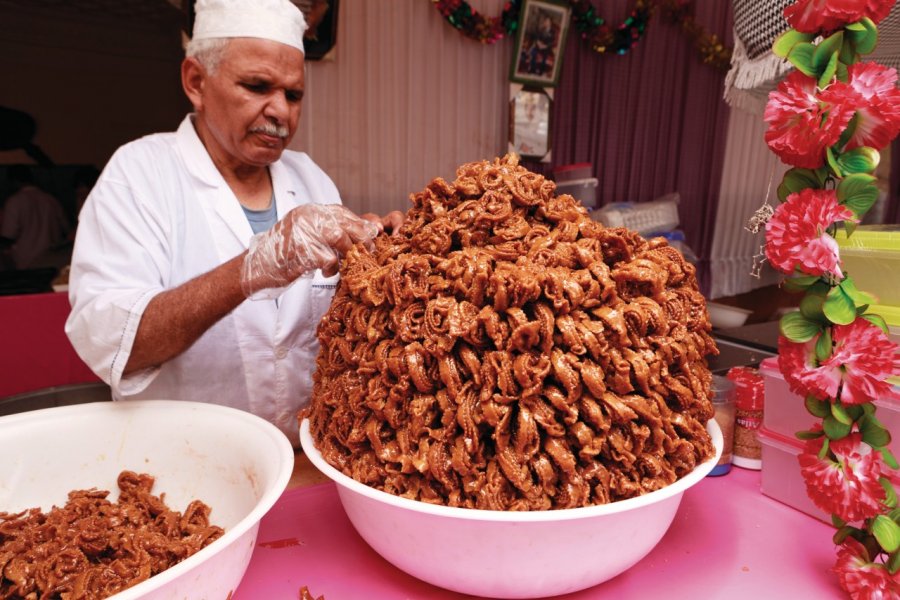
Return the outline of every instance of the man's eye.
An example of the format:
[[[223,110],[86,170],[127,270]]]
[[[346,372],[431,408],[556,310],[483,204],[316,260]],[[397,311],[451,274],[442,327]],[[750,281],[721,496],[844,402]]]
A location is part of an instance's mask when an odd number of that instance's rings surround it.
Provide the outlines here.
[[[294,103],[295,102],[299,102],[302,98],[303,94],[300,92],[286,91],[285,96],[288,102]]]
[[[242,83],[241,85],[246,89],[254,93],[263,93],[267,91],[268,87],[266,84],[256,83]]]

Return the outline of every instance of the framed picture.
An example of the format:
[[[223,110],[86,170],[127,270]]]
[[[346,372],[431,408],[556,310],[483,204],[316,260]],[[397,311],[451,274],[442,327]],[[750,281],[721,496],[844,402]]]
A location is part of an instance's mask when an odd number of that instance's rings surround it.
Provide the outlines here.
[[[326,59],[336,44],[339,0],[292,0],[303,12],[307,22],[308,28],[304,36],[305,60],[319,60]]]
[[[564,0],[524,0],[520,10],[519,29],[516,36],[510,77],[512,81],[528,85],[552,87],[556,85],[560,74],[561,62],[571,15],[570,3]]]
[[[539,87],[526,87],[514,85],[511,91],[510,111],[509,149],[525,158],[543,160],[550,155],[551,148],[551,141],[550,134],[552,99],[551,95],[544,89]]]

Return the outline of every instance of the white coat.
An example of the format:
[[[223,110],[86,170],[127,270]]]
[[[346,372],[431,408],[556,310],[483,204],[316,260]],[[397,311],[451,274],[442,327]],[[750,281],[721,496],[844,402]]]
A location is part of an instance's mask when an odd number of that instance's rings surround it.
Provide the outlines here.
[[[253,232],[240,204],[208,155],[188,115],[175,133],[155,134],[127,144],[113,155],[81,211],[70,276],[71,311],[65,330],[80,357],[111,387],[114,399],[178,399],[217,403],[249,411],[275,424],[298,445],[296,412],[309,401],[317,351],[316,326],[331,302],[337,278],[324,279],[318,270],[312,278],[299,279],[275,300],[247,300],[202,335],[187,351],[159,367],[123,376],[143,311],[154,295],[181,284],[224,263],[246,249]],[[287,151],[270,168],[279,219],[295,206],[306,203],[340,203],[339,193],[331,180],[306,154]]]

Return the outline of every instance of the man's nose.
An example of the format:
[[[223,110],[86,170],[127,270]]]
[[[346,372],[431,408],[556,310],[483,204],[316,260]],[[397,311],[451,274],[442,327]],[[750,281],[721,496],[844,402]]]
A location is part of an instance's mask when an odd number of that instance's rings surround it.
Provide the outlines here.
[[[264,113],[265,116],[275,120],[278,125],[283,124],[287,122],[289,114],[289,104],[284,94],[282,93],[276,93],[271,95],[266,105]]]

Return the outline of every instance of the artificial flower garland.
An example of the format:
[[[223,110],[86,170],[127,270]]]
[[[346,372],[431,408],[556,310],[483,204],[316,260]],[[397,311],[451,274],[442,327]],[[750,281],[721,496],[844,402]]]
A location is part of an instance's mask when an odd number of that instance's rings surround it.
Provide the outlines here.
[[[590,0],[571,0],[573,25],[595,52],[623,55],[635,46],[645,32],[656,5],[660,7],[665,21],[678,24],[701,55],[703,62],[724,70],[730,67],[731,49],[725,46],[715,34],[708,33],[694,18],[694,0],[636,0],[627,18],[618,26],[609,25],[597,12]],[[500,17],[486,17],[477,11],[465,0],[431,0],[450,25],[467,37],[485,44],[493,44],[507,35],[512,35],[519,26],[520,0],[506,1]]]
[[[886,474],[900,466],[888,447],[892,436],[877,419],[874,399],[900,400],[900,393],[887,380],[900,374],[900,347],[889,339],[885,320],[868,310],[875,298],[857,289],[849,275],[843,272],[835,234],[841,222],[849,236],[879,196],[873,175],[881,150],[900,133],[900,98],[896,71],[872,62],[860,62],[860,57],[871,52],[877,42],[877,23],[887,15],[896,0],[798,0],[783,11],[791,28],[776,40],[772,50],[797,68],[770,95],[764,118],[769,125],[765,137],[770,149],[791,167],[777,190],[781,202],[766,225],[766,257],[773,267],[786,274],[785,288],[805,293],[798,310],[782,317],[778,365],[792,391],[804,398],[807,410],[822,421],[810,430],[797,433],[806,443],[798,459],[809,496],[818,507],[832,515],[839,557],[833,569],[842,587],[853,599],[900,598],[900,512],[896,491]]]

